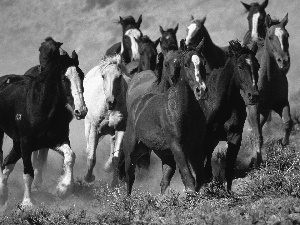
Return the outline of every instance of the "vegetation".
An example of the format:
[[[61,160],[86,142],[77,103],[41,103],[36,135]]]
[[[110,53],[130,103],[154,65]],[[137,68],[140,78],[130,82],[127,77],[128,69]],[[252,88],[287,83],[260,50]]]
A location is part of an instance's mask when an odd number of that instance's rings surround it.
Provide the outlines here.
[[[239,178],[234,181],[233,193],[229,195],[225,190],[223,182],[217,178],[208,185],[202,188],[200,193],[194,196],[187,195],[171,189],[166,195],[154,194],[143,190],[135,189],[130,197],[125,196],[125,186],[112,190],[106,183],[98,181],[92,184],[87,184],[81,180],[77,180],[74,192],[74,197],[86,201],[80,208],[69,203],[60,204],[68,200],[63,200],[55,205],[49,206],[42,204],[30,209],[24,210],[18,205],[11,211],[0,217],[0,224],[300,224],[300,172],[300,150],[299,131],[294,130],[291,137],[291,144],[287,147],[282,147],[275,138],[269,140],[265,145],[266,161],[261,168],[251,170],[244,178]],[[251,138],[245,138],[243,145],[251,144]],[[221,152],[217,157],[226,157]]]

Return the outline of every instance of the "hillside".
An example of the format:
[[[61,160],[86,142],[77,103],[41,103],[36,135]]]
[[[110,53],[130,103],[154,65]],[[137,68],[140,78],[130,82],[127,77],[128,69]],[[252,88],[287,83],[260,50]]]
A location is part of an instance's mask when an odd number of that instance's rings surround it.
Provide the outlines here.
[[[75,49],[79,55],[80,67],[86,73],[97,64],[108,47],[112,44],[121,40],[121,26],[115,23],[119,17],[131,15],[137,18],[142,13],[143,19],[141,27],[142,32],[155,40],[160,36],[159,25],[165,28],[175,27],[179,22],[178,40],[185,37],[191,14],[196,18],[207,17],[205,24],[215,44],[222,46],[227,45],[230,40],[237,38],[241,40],[247,28],[247,16],[242,5],[239,0],[192,0],[186,1],[172,0],[155,1],[151,0],[13,0],[0,0],[0,76],[7,74],[22,74],[29,68],[38,64],[38,49],[41,43],[46,37],[51,36],[56,40],[64,43],[62,48],[70,52]],[[70,136],[71,144],[77,156],[74,172],[76,180],[80,181],[78,185],[78,192],[93,192],[88,198],[83,193],[73,196],[67,201],[59,201],[51,194],[61,170],[61,157],[51,152],[49,156],[48,167],[45,178],[44,192],[35,192],[34,197],[38,199],[38,203],[47,201],[54,209],[59,204],[67,209],[76,203],[79,208],[87,205],[86,199],[99,197],[108,193],[93,193],[100,186],[100,191],[109,192],[108,196],[114,195],[112,202],[116,205],[121,202],[124,206],[127,200],[122,199],[113,192],[108,191],[103,182],[110,181],[111,175],[103,172],[103,163],[107,157],[108,145],[106,138],[98,148],[95,171],[98,182],[95,186],[86,186],[80,183],[82,178],[86,171],[85,144],[83,121],[72,121],[70,129]],[[289,12],[289,21],[286,28],[290,34],[290,44],[291,66],[288,76],[292,109],[299,112],[300,106],[299,102],[300,96],[300,70],[298,66],[300,53],[300,26],[299,20],[300,0],[270,0],[266,11],[274,17],[281,19]],[[191,207],[186,202],[178,202],[176,192],[173,197],[166,196],[167,205],[161,197],[151,196],[148,192],[157,194],[159,192],[160,172],[161,168],[160,164],[152,164],[147,177],[143,177],[143,173],[139,173],[137,185],[143,190],[140,195],[145,197],[142,201],[152,201],[165,207],[170,205],[176,209],[178,203],[182,207]],[[22,169],[22,163],[19,161],[9,181],[10,200],[8,208],[12,209],[16,203],[20,201],[23,193]],[[174,190],[182,192],[183,185],[177,172],[171,186]],[[214,205],[208,210],[223,210],[217,207],[220,202],[208,202],[203,205],[198,205],[193,210],[203,209],[209,204]],[[270,135],[265,139],[270,140],[274,131],[276,138],[282,133],[278,130],[279,124],[277,128],[269,129]],[[294,140],[299,139],[299,133],[293,133],[293,149],[299,148],[300,143]],[[9,138],[5,138],[4,155],[8,153],[11,142]],[[226,212],[234,216],[237,211],[243,213],[243,209],[239,206]],[[169,212],[175,217],[176,210]],[[154,216],[161,215],[156,210]],[[251,0],[243,0],[247,3],[251,3]],[[262,200],[262,205],[269,200]],[[102,204],[102,200],[94,204]],[[171,201],[177,201],[173,206]],[[293,198],[293,202],[300,203]],[[131,207],[136,209],[136,205]]]

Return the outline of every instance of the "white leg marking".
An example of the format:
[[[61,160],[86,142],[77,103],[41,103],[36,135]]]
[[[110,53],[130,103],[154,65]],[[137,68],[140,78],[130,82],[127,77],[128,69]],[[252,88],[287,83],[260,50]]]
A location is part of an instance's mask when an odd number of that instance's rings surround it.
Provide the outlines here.
[[[256,41],[258,38],[258,32],[257,34],[258,30],[257,32],[258,28],[258,19],[260,15],[260,13],[255,13],[257,14],[253,14],[252,21],[252,29],[251,36],[253,41]]]
[[[42,175],[43,171],[47,158],[49,149],[45,148],[47,149],[41,149],[32,153],[33,157],[32,158],[34,170],[34,184],[37,189],[40,189],[43,181],[43,179]]]
[[[22,207],[31,207],[35,204],[32,203],[31,194],[31,185],[33,181],[33,178],[28,174],[23,174],[24,186],[25,184],[24,189],[24,195],[22,203],[21,202]]]
[[[121,146],[124,135],[125,132],[123,131],[119,131],[115,132],[117,133],[116,137],[117,136],[115,143],[115,147],[113,156],[115,157],[119,157]]]
[[[68,144],[63,144],[63,145],[56,147],[55,150],[60,152],[62,153],[64,157],[63,166],[63,173],[59,180],[59,182],[56,188],[57,189],[57,193],[59,197],[65,197],[71,193],[73,188],[74,183],[73,172],[73,168],[75,161],[75,157],[76,159],[75,153],[73,152]]]
[[[280,27],[276,27],[278,28],[275,28],[275,33],[274,31],[275,34],[278,38],[280,42],[281,48],[284,52],[283,42],[282,37],[284,32],[283,31]]]
[[[190,44],[190,40],[192,37],[192,36],[194,33],[197,27],[198,26],[194,23],[193,23],[189,25],[187,29],[188,29],[188,33],[185,41],[185,44],[188,45]]]
[[[8,198],[8,190],[7,183],[10,173],[13,171],[15,164],[11,164],[7,166],[6,166],[4,170],[1,169],[0,178],[0,205],[4,206]],[[3,155],[2,156],[3,158]]]

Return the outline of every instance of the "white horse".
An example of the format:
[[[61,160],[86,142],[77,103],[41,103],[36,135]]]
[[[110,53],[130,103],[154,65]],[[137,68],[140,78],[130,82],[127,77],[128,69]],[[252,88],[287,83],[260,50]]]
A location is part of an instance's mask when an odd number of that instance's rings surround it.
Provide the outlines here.
[[[89,71],[86,75],[83,82],[84,90],[84,97],[88,111],[88,112],[85,118],[85,134],[87,142],[87,146],[86,150],[87,154],[87,160],[88,170],[85,179],[88,182],[93,182],[95,178],[93,171],[96,161],[96,151],[99,139],[99,138],[110,133],[111,137],[111,144],[110,155],[104,167],[105,171],[109,172],[112,171],[113,165],[113,161],[117,160],[119,156],[119,152],[122,140],[124,135],[127,117],[126,100],[127,85],[130,79],[126,74],[126,68],[121,62],[121,55],[116,55],[112,57],[107,57],[101,60],[100,64]]]

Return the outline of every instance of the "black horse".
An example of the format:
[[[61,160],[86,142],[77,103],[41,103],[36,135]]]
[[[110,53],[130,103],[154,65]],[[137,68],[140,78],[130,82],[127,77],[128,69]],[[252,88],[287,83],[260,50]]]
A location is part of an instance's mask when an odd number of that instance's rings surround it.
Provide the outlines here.
[[[250,5],[243,2],[241,2],[245,8],[248,13],[247,20],[248,18],[248,25],[249,29],[246,33],[243,39],[243,44],[246,45],[254,43],[252,42],[256,42],[260,39],[264,39],[266,34],[266,30],[265,21],[266,15],[265,8],[266,8],[268,4],[268,0],[266,0],[261,4],[260,4],[256,2],[250,4]],[[261,46],[262,45],[257,46],[260,48]]]
[[[140,26],[142,22],[142,15],[140,15],[136,23],[135,19],[131,16],[125,17],[126,18],[119,17],[120,19],[117,23],[121,24],[122,28],[123,35],[122,37],[122,41],[115,44],[108,49],[105,54],[107,56],[112,56],[116,54],[121,54],[123,60],[125,64],[126,64],[132,61],[139,59],[139,57],[136,40],[134,39],[140,39],[143,35],[141,31],[140,30]]]
[[[200,80],[202,80],[199,73],[195,74],[196,68],[193,59],[198,57],[195,51],[183,55],[179,81],[173,86],[163,93],[151,93],[151,91],[137,96],[132,95],[134,99],[128,107],[129,116],[128,114],[127,127],[123,141],[123,153],[125,157],[125,167],[124,162],[119,164],[119,174],[121,178],[126,172],[127,193],[131,194],[132,188],[135,178],[135,166],[149,166],[150,160],[150,154],[152,150],[162,161],[163,177],[161,183],[161,191],[163,194],[170,183],[170,180],[174,173],[177,165],[180,170],[183,182],[187,191],[193,192],[201,186],[203,175],[203,161],[201,145],[205,132],[205,117],[198,104]],[[128,95],[129,101],[132,96]],[[191,174],[194,173],[195,177]]]
[[[246,117],[246,105],[240,93],[241,91],[246,96],[248,105],[254,105],[257,109],[258,99],[258,89],[257,85],[259,65],[254,52],[250,50],[246,47],[242,47],[238,41],[231,41],[228,53],[229,57],[224,67],[220,69],[216,69],[207,75],[205,83],[207,87],[207,97],[198,101],[206,117],[206,132],[203,145],[207,159],[204,172],[206,182],[210,181],[212,177],[211,156],[217,144],[221,141],[227,141],[228,145],[226,156],[226,166],[225,175],[227,182],[227,190],[230,191],[234,174],[234,168],[237,155],[241,145],[243,128]]]
[[[3,150],[0,154],[1,158],[0,201],[2,205],[6,202],[8,197],[7,180],[14,167],[16,162],[21,158],[23,159],[24,173],[23,177],[25,185],[24,197],[22,203],[23,207],[32,205],[31,194],[31,185],[34,177],[34,173],[31,160],[32,152],[44,148],[51,148],[58,152],[64,156],[63,173],[57,186],[57,194],[62,197],[68,195],[72,190],[74,181],[73,176],[73,167],[75,159],[75,153],[70,149],[69,136],[69,132],[70,112],[66,107],[71,106],[74,110],[77,119],[81,119],[85,117],[87,110],[83,98],[82,91],[83,73],[79,67],[78,55],[73,50],[72,58],[68,57],[59,64],[55,62],[51,63],[37,76],[26,75],[22,76],[14,75],[5,75],[0,78],[0,110],[1,114],[0,121],[0,135],[2,140],[5,132],[13,141],[13,148],[3,162]],[[43,52],[43,44],[41,47]]]

